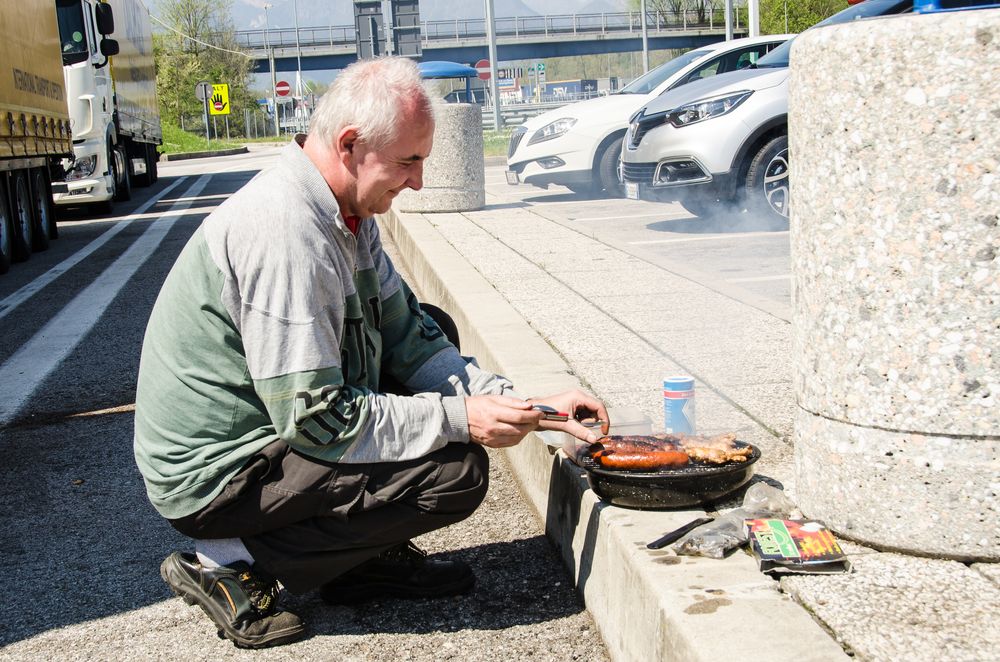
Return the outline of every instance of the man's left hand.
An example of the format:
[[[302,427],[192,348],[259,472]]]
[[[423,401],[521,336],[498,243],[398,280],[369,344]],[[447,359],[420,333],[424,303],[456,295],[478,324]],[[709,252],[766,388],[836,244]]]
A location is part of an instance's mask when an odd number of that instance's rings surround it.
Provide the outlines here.
[[[587,428],[579,422],[589,419],[601,421],[600,430],[601,435],[607,435],[609,428],[610,422],[607,410],[604,404],[588,393],[577,389],[559,394],[542,398],[533,398],[529,401],[533,404],[543,404],[554,408],[569,415],[569,420],[565,421],[542,420],[539,424],[539,429],[546,430],[556,430],[566,432],[581,440],[588,442],[594,442],[600,437],[597,433],[598,428]]]

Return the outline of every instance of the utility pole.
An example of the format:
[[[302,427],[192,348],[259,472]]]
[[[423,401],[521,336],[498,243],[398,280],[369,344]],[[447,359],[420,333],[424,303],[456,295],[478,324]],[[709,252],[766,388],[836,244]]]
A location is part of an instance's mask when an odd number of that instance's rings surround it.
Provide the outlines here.
[[[726,41],[730,41],[733,40],[733,0],[725,0],[725,21]]]
[[[759,0],[748,0],[747,4],[748,8],[748,37],[757,37],[760,35],[759,20]]]
[[[276,78],[274,54],[273,49],[269,44],[269,29],[268,10],[273,6],[267,3],[263,5],[265,16],[265,46],[268,52],[269,63],[269,67],[271,75],[272,97],[271,97],[274,122],[274,133],[275,137],[280,137],[280,130],[278,116],[278,107],[276,91]]]
[[[303,133],[304,131],[302,120],[302,106],[301,57],[301,53],[299,35],[299,26],[297,8],[297,0],[293,0],[293,6],[295,22],[297,61],[296,84],[296,95],[299,99],[299,108],[295,110],[296,121],[299,133]]]
[[[643,73],[649,72],[649,60],[648,39],[647,28],[646,5],[645,0],[640,0],[640,14],[642,39],[643,61]],[[728,2],[732,0],[727,0]]]
[[[491,93],[493,98],[494,130],[499,132],[501,127],[501,123],[499,89],[497,77],[497,53],[495,27],[494,6],[493,0],[485,0],[486,18],[486,23],[489,47],[488,48],[490,63],[490,79]]]

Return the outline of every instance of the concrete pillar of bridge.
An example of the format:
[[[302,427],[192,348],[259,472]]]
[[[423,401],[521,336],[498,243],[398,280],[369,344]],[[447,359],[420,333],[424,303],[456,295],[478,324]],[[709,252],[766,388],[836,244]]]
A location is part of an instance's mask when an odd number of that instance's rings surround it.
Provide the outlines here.
[[[804,33],[793,46],[789,106],[794,338],[796,496],[805,515],[825,520],[839,534],[881,548],[962,560],[1000,560],[1000,188],[998,177],[1000,85],[1000,9],[885,18],[823,28]]]
[[[481,106],[476,104],[460,103],[440,103],[435,106],[435,129],[432,153],[424,165],[423,188],[419,191],[405,190],[398,195],[394,205],[400,212],[446,212],[469,211],[480,209],[485,205],[485,172]]]

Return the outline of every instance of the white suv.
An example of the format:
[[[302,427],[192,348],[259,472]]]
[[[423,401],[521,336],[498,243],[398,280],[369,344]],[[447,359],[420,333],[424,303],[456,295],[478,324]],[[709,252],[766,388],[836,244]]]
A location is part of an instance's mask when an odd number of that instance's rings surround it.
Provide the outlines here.
[[[515,184],[522,182],[545,188],[552,184],[563,185],[578,193],[605,192],[619,197],[622,193],[618,169],[623,137],[628,125],[628,118],[643,106],[669,90],[706,78],[751,66],[762,56],[787,40],[792,35],[770,35],[763,37],[737,39],[691,50],[648,72],[614,94],[566,105],[534,117],[515,129],[511,136],[508,151],[508,183]]]
[[[752,69],[724,74],[671,91],[651,102],[631,118],[622,156],[622,176],[627,197],[679,202],[697,217],[734,209],[756,211],[777,220],[788,217],[789,196],[787,131],[789,56],[793,40],[789,40],[756,62]],[[913,10],[912,0],[864,0],[818,23],[817,27]]]

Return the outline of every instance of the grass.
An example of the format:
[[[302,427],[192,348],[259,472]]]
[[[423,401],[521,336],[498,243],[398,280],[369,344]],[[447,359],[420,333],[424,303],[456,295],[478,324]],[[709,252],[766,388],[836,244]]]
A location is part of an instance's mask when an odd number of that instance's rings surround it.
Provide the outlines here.
[[[221,140],[212,140],[210,144],[203,136],[186,131],[175,125],[162,121],[163,137],[163,144],[158,151],[162,153],[184,153],[235,148],[242,146],[243,142],[237,142]]]
[[[484,144],[484,156],[488,157],[493,156],[506,156],[510,134],[513,129],[502,129],[501,131],[487,130],[483,132]]]
[[[204,136],[184,130],[175,125],[163,121],[163,144],[159,151],[166,154],[173,153],[185,153],[236,148],[249,143],[285,142],[290,140],[290,136],[273,137],[274,136],[251,139],[239,138],[231,141],[219,140],[212,140],[210,144],[206,141]],[[509,137],[512,129],[503,129],[499,131],[487,130],[483,132],[485,157],[496,156],[506,156]]]

